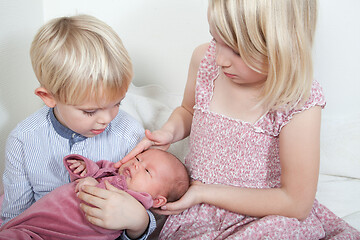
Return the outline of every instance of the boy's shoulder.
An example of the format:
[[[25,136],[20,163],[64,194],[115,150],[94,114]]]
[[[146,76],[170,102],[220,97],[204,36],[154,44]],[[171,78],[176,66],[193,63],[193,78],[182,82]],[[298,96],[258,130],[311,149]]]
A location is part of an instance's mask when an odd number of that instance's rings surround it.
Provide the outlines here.
[[[17,135],[23,133],[28,133],[32,131],[36,131],[38,129],[43,129],[45,124],[46,125],[50,123],[49,114],[50,108],[46,106],[44,106],[41,108],[33,113],[25,119],[17,124],[17,126],[12,130],[11,134],[13,135]]]
[[[119,109],[119,111],[117,115],[113,120],[111,123],[111,127],[112,131],[122,134],[130,132],[138,132],[143,134],[144,133],[144,129],[141,123],[128,113],[121,109]]]

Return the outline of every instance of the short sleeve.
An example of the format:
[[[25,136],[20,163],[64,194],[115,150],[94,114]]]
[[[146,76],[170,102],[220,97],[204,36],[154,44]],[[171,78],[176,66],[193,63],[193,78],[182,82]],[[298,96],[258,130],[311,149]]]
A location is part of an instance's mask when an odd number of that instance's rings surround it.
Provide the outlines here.
[[[303,105],[299,100],[299,103],[292,108],[288,110],[277,110],[269,112],[265,115],[263,119],[259,122],[257,126],[255,126],[255,131],[265,133],[272,136],[278,136],[282,128],[291,121],[291,120],[295,115],[311,108],[315,106],[319,106],[324,109],[326,102],[322,88],[318,82],[314,80],[312,86],[310,95],[307,101]]]

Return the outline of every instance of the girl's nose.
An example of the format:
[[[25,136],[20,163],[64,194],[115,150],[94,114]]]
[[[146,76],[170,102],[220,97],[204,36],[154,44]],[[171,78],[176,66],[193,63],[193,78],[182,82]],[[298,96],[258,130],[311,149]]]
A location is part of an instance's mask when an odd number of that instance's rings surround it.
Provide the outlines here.
[[[218,47],[216,51],[216,63],[218,66],[225,67],[229,67],[231,64],[231,62],[229,58],[229,54],[227,53],[227,49],[225,49],[222,47]]]

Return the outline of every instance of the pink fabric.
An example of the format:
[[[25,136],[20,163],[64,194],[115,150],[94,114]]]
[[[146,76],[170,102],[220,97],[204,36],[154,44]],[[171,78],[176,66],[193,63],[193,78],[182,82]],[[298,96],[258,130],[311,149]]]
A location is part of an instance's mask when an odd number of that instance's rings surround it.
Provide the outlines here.
[[[279,154],[279,141],[278,137],[281,130],[292,118],[296,114],[314,106],[325,107],[325,100],[320,86],[317,82],[313,83],[310,99],[301,107],[297,106],[289,111],[278,111],[268,112],[253,124],[218,114],[210,111],[209,106],[213,92],[214,82],[218,75],[218,68],[215,63],[215,43],[212,42],[199,68],[196,86],[196,99],[193,120],[190,137],[190,150],[185,160],[187,166],[190,171],[191,177],[208,184],[224,184],[249,188],[275,188],[280,186],[280,178],[281,172]],[[160,239],[207,239],[317,239],[324,238],[329,239],[333,237],[337,239],[360,239],[360,233],[315,200],[310,216],[305,221],[279,216],[269,216],[258,218],[237,214],[206,204],[199,204],[178,215],[170,216],[167,220],[160,234]]]
[[[115,239],[120,235],[122,231],[117,231],[104,229],[91,224],[86,220],[83,213],[79,207],[80,201],[76,196],[75,191],[76,181],[59,187],[36,202],[27,210],[1,227],[0,232],[0,239],[70,239],[77,240],[84,239],[88,240]],[[78,155],[70,155],[64,158],[64,163],[69,172],[72,181],[81,177],[71,172],[66,161],[68,159],[80,159],[86,161],[87,173],[85,177],[90,176],[96,178],[99,182],[98,186],[104,188],[104,181],[107,180],[116,187],[129,193],[137,199],[148,209],[152,206],[152,197],[146,193],[138,193],[127,189],[125,178],[124,176],[119,176],[112,162],[103,160],[95,163],[85,157]]]

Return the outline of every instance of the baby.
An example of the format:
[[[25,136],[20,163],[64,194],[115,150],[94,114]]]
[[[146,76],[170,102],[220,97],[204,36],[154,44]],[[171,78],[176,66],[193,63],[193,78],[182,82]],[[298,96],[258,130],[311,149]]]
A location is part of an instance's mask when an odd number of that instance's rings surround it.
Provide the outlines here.
[[[0,232],[0,239],[51,239],[55,238],[68,239],[116,239],[121,233],[121,231],[104,229],[91,224],[86,220],[83,213],[79,207],[80,201],[76,196],[76,192],[81,191],[82,185],[89,185],[105,187],[105,181],[122,190],[131,195],[142,203],[146,209],[160,207],[169,201],[176,201],[186,192],[189,186],[190,182],[189,176],[185,167],[176,157],[169,153],[158,149],[150,149],[136,156],[118,169],[113,167],[114,163],[105,160],[94,162],[80,155],[69,155],[64,158],[64,162],[65,166],[69,172],[72,182],[56,189],[42,198],[21,214],[1,227]]]

